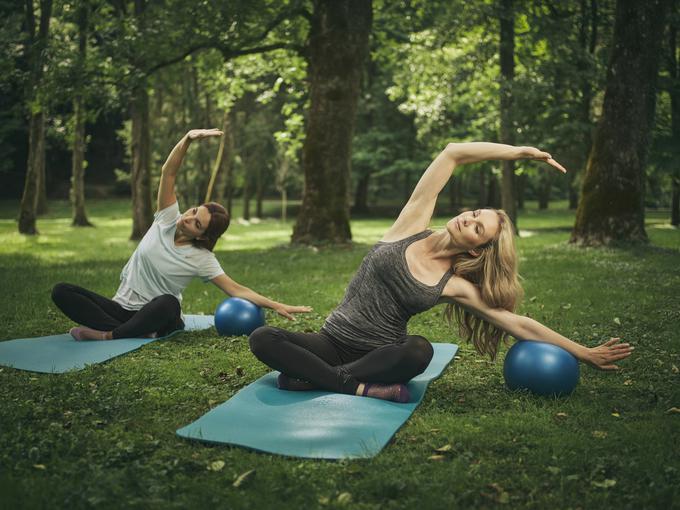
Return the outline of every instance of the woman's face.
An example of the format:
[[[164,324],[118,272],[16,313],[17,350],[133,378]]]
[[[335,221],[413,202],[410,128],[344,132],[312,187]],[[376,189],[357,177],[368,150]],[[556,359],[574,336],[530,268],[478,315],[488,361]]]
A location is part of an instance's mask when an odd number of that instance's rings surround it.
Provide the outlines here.
[[[498,214],[493,209],[476,209],[478,210],[464,212],[453,218],[446,224],[446,228],[455,244],[466,250],[471,250],[487,243],[493,239],[498,235],[500,226]]]
[[[205,206],[200,206],[191,208],[184,212],[177,221],[177,230],[184,235],[191,238],[200,238],[205,233],[211,218],[211,214]]]

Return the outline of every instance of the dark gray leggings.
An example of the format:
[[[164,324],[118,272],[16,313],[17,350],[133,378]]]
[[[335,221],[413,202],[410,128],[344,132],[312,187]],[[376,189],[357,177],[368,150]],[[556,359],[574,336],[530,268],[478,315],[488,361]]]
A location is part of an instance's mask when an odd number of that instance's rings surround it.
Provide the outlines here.
[[[425,371],[433,356],[433,347],[423,336],[407,336],[397,343],[385,345],[370,351],[349,351],[335,339],[326,333],[304,333],[292,332],[277,328],[265,326],[257,329],[249,337],[251,351],[261,361],[270,367],[291,377],[308,381],[321,389],[338,393],[355,394],[358,383],[406,383],[411,379]]]
[[[124,309],[119,303],[76,285],[64,283],[59,283],[52,289],[52,299],[55,304],[65,315],[78,324],[102,331],[112,331],[113,338],[137,338],[153,333],[162,336],[176,330],[184,329],[184,324],[181,318],[181,307],[179,301],[173,295],[163,295],[156,297],[137,311]]]

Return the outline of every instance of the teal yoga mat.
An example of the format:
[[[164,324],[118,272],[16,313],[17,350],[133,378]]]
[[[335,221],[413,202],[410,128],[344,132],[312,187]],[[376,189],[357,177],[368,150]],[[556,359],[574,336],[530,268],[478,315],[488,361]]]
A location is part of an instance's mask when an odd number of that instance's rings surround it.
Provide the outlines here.
[[[402,404],[370,398],[315,391],[283,391],[276,387],[277,372],[271,372],[241,390],[229,400],[210,411],[196,421],[176,431],[180,437],[214,443],[222,443],[240,446],[259,451],[294,457],[324,459],[365,458],[376,456],[410,416],[422,400],[429,383],[438,378],[457,352],[458,345],[434,343],[434,357],[426,371],[408,384],[411,396],[410,403]]]
[[[75,341],[68,333],[43,337],[18,339],[0,342],[0,365],[28,371],[47,373],[61,373],[83,369],[87,365],[102,362],[134,350],[148,343],[159,340],[162,338],[149,339],[121,339],[106,341]],[[214,325],[214,317],[201,315],[184,315],[185,331],[208,329]],[[180,331],[177,331],[163,338],[167,338]]]

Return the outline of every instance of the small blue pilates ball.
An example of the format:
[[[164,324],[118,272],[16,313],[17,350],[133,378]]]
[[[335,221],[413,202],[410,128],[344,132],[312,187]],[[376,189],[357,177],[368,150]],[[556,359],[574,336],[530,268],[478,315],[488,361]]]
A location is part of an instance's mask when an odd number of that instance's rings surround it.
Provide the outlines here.
[[[504,360],[504,377],[509,390],[526,389],[537,395],[550,396],[561,396],[571,394],[578,383],[580,370],[578,361],[572,354],[557,346],[543,342],[530,340],[517,341],[509,350]]]
[[[263,309],[249,301],[241,298],[234,297],[223,300],[217,307],[215,314],[215,326],[219,334],[223,336],[234,336],[249,335],[256,329],[265,324],[265,315]]]

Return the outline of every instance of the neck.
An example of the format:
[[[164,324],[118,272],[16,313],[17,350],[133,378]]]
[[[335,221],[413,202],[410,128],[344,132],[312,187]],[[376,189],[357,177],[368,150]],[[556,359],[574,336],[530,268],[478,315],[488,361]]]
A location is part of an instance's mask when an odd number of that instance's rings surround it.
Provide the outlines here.
[[[457,255],[466,251],[453,243],[447,230],[440,230],[435,232],[425,239],[425,256],[434,259],[450,259],[456,255]]]
[[[176,230],[174,237],[174,241],[176,245],[185,245],[190,244],[193,239],[193,238],[187,236],[179,232],[179,230]]]

